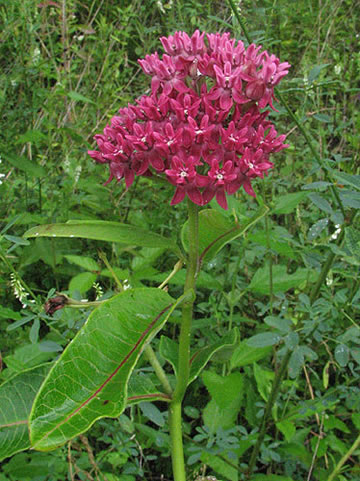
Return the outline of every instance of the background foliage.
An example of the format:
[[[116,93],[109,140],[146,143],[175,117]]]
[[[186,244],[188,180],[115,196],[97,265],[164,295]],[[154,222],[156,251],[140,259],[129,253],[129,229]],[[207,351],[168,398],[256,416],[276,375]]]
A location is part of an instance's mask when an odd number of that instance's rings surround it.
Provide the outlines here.
[[[207,264],[199,283],[193,343],[199,347],[213,343],[237,326],[242,342],[227,358],[216,358],[190,388],[185,403],[185,425],[189,478],[204,474],[231,481],[241,480],[285,345],[292,350],[287,375],[275,404],[253,480],[288,480],[326,480],[357,439],[360,426],[359,380],[360,372],[359,284],[360,242],[357,213],[360,203],[359,152],[360,105],[359,1],[304,0],[297,2],[266,0],[262,2],[241,1],[241,12],[253,41],[293,65],[282,85],[282,94],[310,136],[318,159],[281,104],[273,115],[280,133],[286,132],[291,147],[278,156],[272,174],[256,186],[256,201],[241,193],[230,205],[228,216],[249,217],[262,203],[271,207],[270,213],[242,238],[237,239]],[[141,74],[137,59],[160,48],[158,37],[182,30],[230,31],[234,37],[245,39],[226,2],[171,1],[53,0],[0,1],[1,30],[0,55],[1,160],[0,169],[0,322],[3,365],[0,380],[5,381],[25,370],[56,358],[88,317],[90,310],[61,310],[49,318],[41,305],[58,290],[77,298],[110,297],[118,287],[110,266],[119,280],[133,286],[157,286],[172,268],[174,257],[161,248],[123,249],[120,244],[68,239],[23,240],[22,235],[31,225],[79,219],[100,219],[127,222],[163,234],[179,235],[185,219],[185,207],[169,208],[169,187],[160,188],[142,177],[125,196],[124,185],[103,185],[108,173],[85,155],[95,133],[100,131],[116,110],[149,89],[148,79]],[[162,404],[143,403],[129,408],[116,420],[102,420],[67,446],[50,453],[22,452],[1,464],[0,481],[87,479],[115,481],[171,479],[167,419]],[[356,448],[333,480],[360,479],[359,452]],[[170,286],[174,298],[181,293],[181,273]],[[163,332],[169,338],[175,337],[176,319]],[[147,364],[140,358],[139,373],[150,373]],[[316,281],[326,265],[330,267],[320,284]]]

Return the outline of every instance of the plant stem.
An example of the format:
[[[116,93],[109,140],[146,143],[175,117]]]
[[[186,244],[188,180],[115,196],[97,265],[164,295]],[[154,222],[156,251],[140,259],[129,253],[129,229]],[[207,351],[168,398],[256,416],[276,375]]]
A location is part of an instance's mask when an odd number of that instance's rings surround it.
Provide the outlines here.
[[[345,463],[347,460],[358,447],[360,444],[360,433],[358,436],[351,447],[344,455],[340,460],[331,474],[327,479],[327,481],[333,481],[335,478],[339,473],[342,467]]]
[[[163,387],[166,394],[172,395],[172,391],[173,392],[167,377],[157,358],[155,353],[150,344],[149,344],[144,348],[144,353],[154,370],[156,375],[160,381]]]
[[[247,473],[247,479],[250,479],[252,473],[255,465],[260,448],[263,442],[270,417],[272,408],[276,400],[281,384],[281,382],[286,371],[287,367],[292,351],[288,350],[282,361],[278,371],[275,377],[271,392],[269,398],[267,402],[265,411],[260,431],[256,443],[254,447],[250,458],[249,465]]]
[[[170,406],[169,417],[169,422],[171,441],[171,451],[174,481],[186,481],[185,465],[184,460],[182,434],[182,424],[181,407],[188,383],[189,375],[190,343],[190,337],[193,312],[193,307],[194,299],[184,302],[182,309],[182,320],[179,341],[179,355],[177,381]],[[189,247],[186,278],[184,289],[184,293],[190,289],[195,289],[198,266],[198,207],[189,200],[188,203],[188,231]]]

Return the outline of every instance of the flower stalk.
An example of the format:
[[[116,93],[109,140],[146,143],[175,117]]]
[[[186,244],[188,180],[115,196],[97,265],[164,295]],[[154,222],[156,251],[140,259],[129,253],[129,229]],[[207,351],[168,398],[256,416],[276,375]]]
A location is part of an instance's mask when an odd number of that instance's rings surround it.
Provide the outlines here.
[[[177,381],[170,406],[169,417],[169,422],[171,441],[171,450],[174,481],[186,481],[182,434],[182,401],[184,397],[188,383],[189,377],[189,371],[191,328],[193,313],[194,298],[185,302],[182,308],[182,318],[179,341],[179,357],[177,375]],[[189,228],[188,234],[189,244],[188,260],[186,277],[184,289],[184,293],[191,289],[195,290],[198,267],[198,207],[189,200],[188,202]]]

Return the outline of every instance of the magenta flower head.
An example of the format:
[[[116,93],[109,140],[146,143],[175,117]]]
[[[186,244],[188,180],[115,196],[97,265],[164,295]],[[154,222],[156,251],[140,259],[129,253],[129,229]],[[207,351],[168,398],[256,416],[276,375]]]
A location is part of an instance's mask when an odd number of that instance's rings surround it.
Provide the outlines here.
[[[207,205],[214,197],[222,208],[227,209],[227,195],[232,195],[242,187],[249,195],[256,196],[250,182],[255,178],[264,176],[273,165],[269,156],[289,146],[284,143],[285,135],[278,135],[273,124],[267,118],[269,110],[262,110],[269,106],[273,110],[274,88],[288,72],[290,65],[253,44],[246,49],[243,42],[232,39],[229,33],[205,34],[197,31],[190,37],[184,32],[176,32],[171,36],[160,39],[166,53],[161,57],[157,52],[138,61],[144,72],[151,77],[151,94],[140,97],[135,104],[119,110],[101,134],[94,135],[99,149],[87,153],[99,163],[109,165],[110,175],[107,182],[124,180],[126,188],[130,187],[136,176],[150,176],[155,174],[164,176],[175,190],[171,205],[177,204],[187,197],[196,205]]]

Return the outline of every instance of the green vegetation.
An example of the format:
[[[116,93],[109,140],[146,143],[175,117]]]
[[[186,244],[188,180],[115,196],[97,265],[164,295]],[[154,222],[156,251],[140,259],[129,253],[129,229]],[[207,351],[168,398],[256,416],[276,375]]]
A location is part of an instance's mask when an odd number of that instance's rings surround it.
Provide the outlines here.
[[[88,318],[97,319],[99,311],[80,302],[108,299],[129,286],[144,289],[144,302],[150,302],[150,288],[157,287],[170,275],[178,259],[177,244],[187,243],[186,202],[170,207],[173,189],[142,176],[126,192],[124,182],[104,184],[108,177],[107,167],[94,163],[86,152],[94,147],[93,138],[120,109],[151,88],[136,59],[160,49],[159,38],[180,31],[226,32],[247,43],[246,36],[293,66],[283,80],[271,118],[280,134],[285,132],[290,147],[275,157],[270,176],[255,182],[256,200],[242,190],[228,200],[230,209],[225,212],[213,200],[210,205],[216,226],[244,226],[219,242],[204,214],[199,220],[209,245],[197,283],[191,348],[202,353],[190,369],[190,384],[184,400],[183,428],[187,478],[201,481],[210,475],[221,481],[340,481],[360,479],[360,299],[359,154],[360,106],[359,1],[267,0],[260,2],[242,1],[238,19],[227,1],[87,0],[0,0],[1,35],[0,48],[0,104],[1,114],[0,157],[0,321],[2,370],[0,374],[0,460],[0,481],[56,481],[71,480],[127,481],[172,479],[167,395],[159,395],[154,402],[136,402],[137,392],[152,392],[156,368],[149,352],[139,358],[129,388],[126,410],[119,417],[99,419],[89,430],[52,452],[23,451],[6,458],[16,450],[7,437],[3,418],[10,415],[14,400],[12,393],[21,378],[24,400],[31,403],[52,362],[57,359]],[[134,226],[129,231],[95,226],[92,235],[69,238],[56,229],[56,237],[22,237],[33,226],[70,221],[116,221]],[[180,313],[177,309],[151,343],[173,387]],[[72,298],[73,308],[44,310],[44,306],[58,291]],[[169,279],[169,296],[181,297],[186,272],[182,269]],[[158,291],[161,308],[169,303],[167,294]],[[108,398],[101,401],[111,415]],[[164,237],[174,239],[167,246]]]

